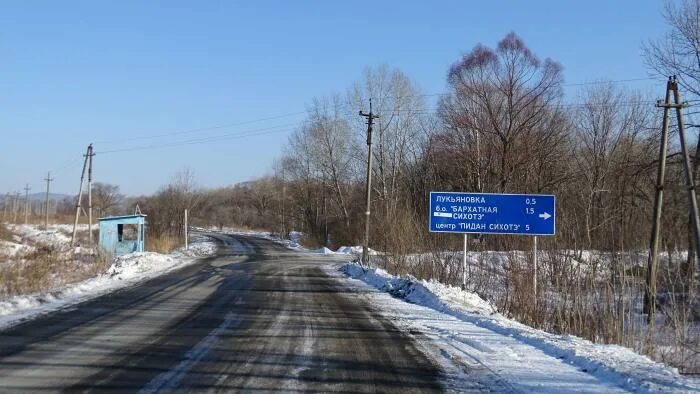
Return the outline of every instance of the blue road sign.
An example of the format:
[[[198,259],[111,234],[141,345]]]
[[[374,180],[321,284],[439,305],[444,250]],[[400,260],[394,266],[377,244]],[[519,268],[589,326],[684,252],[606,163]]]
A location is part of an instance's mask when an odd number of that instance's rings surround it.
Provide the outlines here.
[[[430,192],[430,208],[429,231],[434,232],[466,233],[505,234],[538,235],[555,235],[555,197],[551,195],[543,195],[472,193],[440,192]]]

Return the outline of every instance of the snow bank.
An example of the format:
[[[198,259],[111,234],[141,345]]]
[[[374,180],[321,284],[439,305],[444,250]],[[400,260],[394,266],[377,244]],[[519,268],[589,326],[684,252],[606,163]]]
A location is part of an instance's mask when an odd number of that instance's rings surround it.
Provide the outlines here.
[[[327,255],[328,254],[334,254],[337,252],[334,252],[328,248],[327,247],[323,247],[312,251],[314,253]]]
[[[615,345],[599,345],[584,339],[568,335],[554,335],[519,323],[494,312],[494,307],[474,293],[463,291],[459,288],[447,286],[434,281],[420,281],[410,276],[399,277],[391,275],[380,269],[366,269],[355,263],[347,263],[341,267],[341,271],[353,278],[358,279],[380,290],[412,303],[450,315],[465,323],[471,324],[531,346],[550,356],[564,361],[593,376],[627,390],[646,392],[677,392],[700,391],[700,381],[680,375],[676,369],[658,363],[627,348]]]
[[[13,232],[21,237],[23,243],[32,244],[57,248],[69,245],[71,238],[68,234],[73,230],[68,230],[65,225],[55,225],[51,226],[46,230],[41,229],[34,225],[9,225],[8,228]]]
[[[219,247],[217,243],[211,242],[198,242],[190,245],[185,251],[184,247],[180,252],[186,256],[195,257],[203,257],[208,256],[215,255]]]
[[[127,280],[136,277],[140,277],[144,274],[160,272],[177,265],[175,260],[170,256],[152,252],[135,252],[115,258],[112,264],[105,274],[119,280]]]
[[[424,306],[443,312],[450,312],[456,305],[460,311],[485,314],[492,314],[496,312],[495,307],[474,293],[463,291],[457,287],[447,286],[434,280],[426,281],[417,279],[409,274],[403,277],[394,276],[381,269],[366,269],[355,263],[347,263],[340,268],[346,274],[356,279],[360,279],[376,288],[413,303]]]
[[[265,239],[271,241],[275,242],[287,248],[292,250],[303,251],[309,251],[298,243],[302,237],[301,233],[297,232],[290,232],[290,239],[282,239],[277,235],[269,232],[253,231],[231,231],[228,233],[234,234],[256,237]]]
[[[4,257],[8,257],[12,258],[22,256],[30,253],[36,250],[36,248],[31,246],[18,243],[0,240],[0,256]]]
[[[337,249],[336,253],[344,254],[361,255],[363,251],[363,247],[361,246],[342,246]],[[369,248],[369,254],[372,255],[379,255],[380,253],[375,250],[371,248]]]
[[[128,254],[115,258],[107,271],[103,274],[62,288],[48,293],[39,293],[13,297],[0,302],[0,329],[5,328],[31,318],[76,304],[87,300],[169,272],[183,267],[197,261],[196,257],[202,257],[217,253],[218,245],[205,237],[201,237],[190,245],[190,251],[177,251],[169,255],[150,252],[140,252]]]
[[[132,284],[142,280],[148,279],[191,263],[192,260],[175,259],[169,256],[150,252],[128,254],[116,258],[106,273],[66,287],[53,292],[16,296],[0,302],[0,329],[9,326],[30,318],[93,298]]]

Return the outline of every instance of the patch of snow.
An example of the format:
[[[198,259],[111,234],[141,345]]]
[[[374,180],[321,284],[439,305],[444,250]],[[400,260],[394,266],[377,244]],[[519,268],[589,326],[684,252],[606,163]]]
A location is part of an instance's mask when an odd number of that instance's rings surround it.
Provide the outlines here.
[[[676,369],[661,364],[621,346],[596,344],[584,339],[568,335],[555,335],[523,325],[494,312],[494,307],[473,293],[431,281],[419,281],[410,276],[399,277],[391,275],[380,269],[366,269],[354,263],[342,265],[341,272],[395,297],[390,299],[375,297],[380,309],[394,314],[391,319],[399,321],[411,332],[418,331],[438,349],[434,354],[457,371],[476,367],[485,368],[494,379],[504,381],[504,389],[511,391],[541,392],[584,391],[594,392],[626,390],[644,392],[679,392],[700,391],[700,381],[679,374]],[[412,304],[402,303],[397,297]]]
[[[71,237],[66,234],[66,231],[57,226],[51,226],[46,230],[41,229],[37,226],[33,225],[10,225],[8,228],[22,238],[23,243],[26,243],[57,248],[68,245],[70,243]]]
[[[169,255],[150,252],[137,252],[116,257],[105,273],[78,283],[72,284],[52,292],[15,296],[0,302],[0,329],[5,328],[31,318],[94,298],[141,281],[152,278],[183,267],[197,261],[196,257],[201,257],[215,254],[217,250],[216,244],[205,237],[200,237],[191,245],[191,249],[187,254],[180,252],[175,252]]]
[[[344,254],[361,255],[363,252],[363,246],[340,246],[336,251],[336,253]],[[372,255],[380,255],[383,254],[371,248],[369,248],[369,254]]]
[[[288,239],[293,242],[298,243],[296,244],[300,243],[304,236],[305,235],[301,232],[295,231],[290,231],[288,235]]]
[[[211,242],[200,242],[189,245],[188,249],[180,251],[185,255],[192,257],[203,257],[208,256],[215,255],[218,249],[218,244]]]
[[[36,250],[36,248],[32,246],[26,245],[19,243],[0,240],[0,256],[7,257],[13,257],[11,258],[22,256],[30,253]]]
[[[323,247],[312,251],[312,253],[322,254],[326,255],[327,254],[334,254],[336,253],[326,247]]]
[[[298,243],[299,237],[294,237],[297,241],[290,239],[284,239],[280,238],[278,234],[274,234],[269,232],[255,231],[243,231],[235,230],[227,232],[230,234],[233,234],[256,237],[265,239],[271,241],[275,242],[287,248],[292,250],[303,251],[309,251]],[[294,233],[298,235],[302,233],[294,232],[290,232],[290,234]]]
[[[216,255],[219,248],[219,244],[207,236],[200,234],[193,234],[190,238],[190,243],[186,250],[184,246],[176,250],[176,254],[189,257],[206,257]]]

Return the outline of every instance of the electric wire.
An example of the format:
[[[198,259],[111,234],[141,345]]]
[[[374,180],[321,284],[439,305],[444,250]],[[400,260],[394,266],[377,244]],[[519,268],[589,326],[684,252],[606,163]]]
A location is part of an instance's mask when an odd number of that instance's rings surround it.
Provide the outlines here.
[[[262,117],[243,121],[155,134],[126,138],[95,141],[96,145],[106,144],[108,149],[95,152],[99,154],[111,154],[123,152],[137,151],[217,142],[229,139],[237,139],[262,135],[281,133],[291,131],[310,121],[308,119],[295,123],[289,123],[251,130],[235,132],[211,136],[203,136],[180,141],[167,141],[145,145],[109,149],[110,145],[127,142],[158,139],[223,129],[297,116],[309,113],[307,110]],[[614,80],[600,80],[560,84],[564,87],[638,82],[643,81],[662,81],[657,77],[642,77]],[[652,104],[657,101],[645,100],[628,103],[608,104],[575,103],[555,104],[548,107],[563,109],[572,109],[589,107],[624,106],[633,106],[643,104]],[[433,108],[379,109],[376,113],[391,114],[428,114],[437,112],[437,107]],[[445,92],[398,96],[383,96],[382,99],[391,99],[413,97],[423,97],[446,96],[452,94]],[[57,169],[53,173],[58,174],[81,165],[84,160],[80,159],[71,160]],[[349,100],[346,104],[336,107],[342,109],[354,106]],[[689,104],[700,100],[688,100]]]

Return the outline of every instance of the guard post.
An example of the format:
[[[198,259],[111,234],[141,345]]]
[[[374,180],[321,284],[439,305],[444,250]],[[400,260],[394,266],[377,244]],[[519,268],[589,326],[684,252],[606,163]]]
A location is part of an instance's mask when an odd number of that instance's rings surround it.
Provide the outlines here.
[[[143,252],[145,240],[145,221],[146,215],[139,213],[132,215],[99,218],[99,246],[105,251],[113,256],[117,256],[134,252]]]

